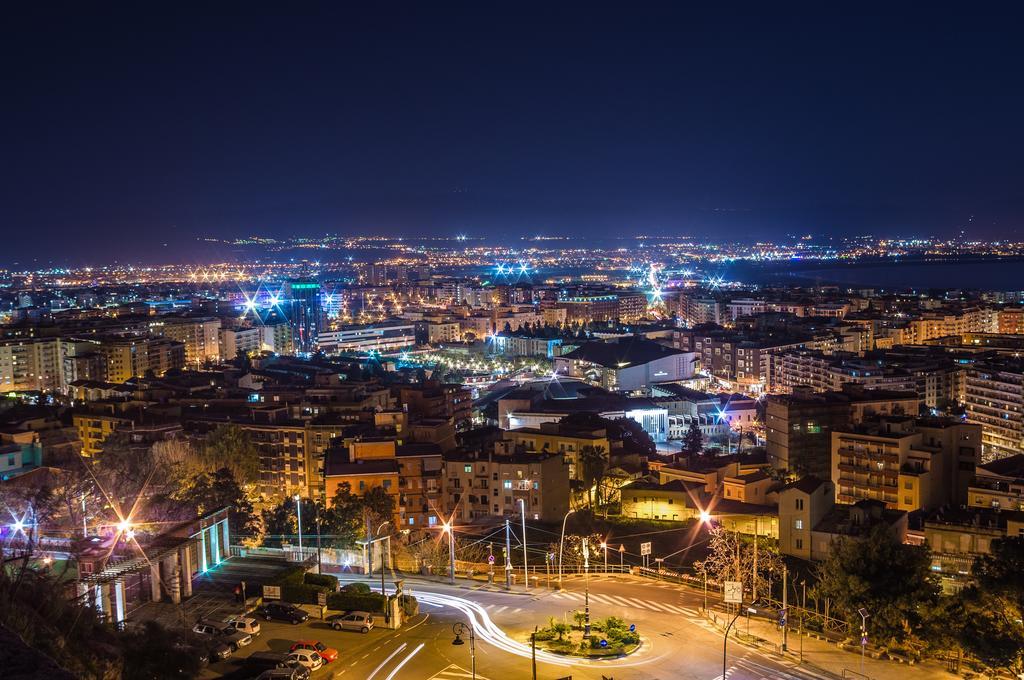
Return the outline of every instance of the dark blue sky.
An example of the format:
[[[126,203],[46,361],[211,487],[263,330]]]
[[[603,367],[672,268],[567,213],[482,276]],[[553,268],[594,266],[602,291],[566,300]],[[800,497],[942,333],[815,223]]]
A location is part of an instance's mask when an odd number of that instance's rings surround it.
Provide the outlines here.
[[[650,233],[753,238],[799,233],[953,234],[966,225],[975,236],[1021,236],[1024,219],[1024,58],[1011,3],[958,13],[917,3],[791,5],[765,2],[712,12],[688,4],[396,3],[285,3],[260,11],[254,3],[86,3],[4,17],[0,46],[4,83],[0,192],[1,261],[202,260],[191,244],[196,235],[371,233],[407,234]]]

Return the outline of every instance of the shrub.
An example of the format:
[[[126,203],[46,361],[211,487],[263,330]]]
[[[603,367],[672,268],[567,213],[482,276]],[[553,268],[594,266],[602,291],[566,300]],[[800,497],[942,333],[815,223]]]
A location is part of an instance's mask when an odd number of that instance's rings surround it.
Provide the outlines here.
[[[306,573],[304,576],[304,583],[308,585],[321,586],[328,588],[330,593],[338,590],[338,580],[335,576],[327,574],[322,574]]]
[[[372,613],[384,613],[384,604],[385,598],[381,595],[376,593],[362,594],[354,594],[346,592],[328,594],[328,607],[333,610],[348,611],[356,610],[365,611]]]
[[[545,628],[537,631],[534,639],[539,642],[542,641],[549,641],[554,639],[556,635],[555,631],[554,631],[549,628]]]
[[[368,584],[359,582],[355,582],[351,583],[348,583],[341,587],[342,591],[347,593],[364,595],[372,592],[372,588]]]

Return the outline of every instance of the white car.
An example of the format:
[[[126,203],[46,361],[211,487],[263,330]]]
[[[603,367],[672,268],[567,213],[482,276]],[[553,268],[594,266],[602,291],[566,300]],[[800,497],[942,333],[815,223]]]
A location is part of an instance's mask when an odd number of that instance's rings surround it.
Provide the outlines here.
[[[298,649],[288,655],[287,660],[295,662],[311,671],[314,671],[320,668],[324,662],[321,656],[315,651],[303,649]]]
[[[247,633],[253,636],[258,636],[261,631],[260,623],[254,618],[250,616],[240,615],[229,617],[228,622],[232,624],[237,631]]]

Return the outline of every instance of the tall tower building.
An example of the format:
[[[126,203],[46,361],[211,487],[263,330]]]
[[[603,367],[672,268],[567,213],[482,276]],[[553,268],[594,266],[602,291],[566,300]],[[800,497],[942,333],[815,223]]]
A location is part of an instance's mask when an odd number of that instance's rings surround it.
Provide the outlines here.
[[[301,352],[311,352],[315,347],[316,340],[322,327],[323,310],[320,295],[320,284],[314,280],[303,279],[291,281],[286,284],[286,292],[288,300],[288,313],[293,333],[295,349]]]

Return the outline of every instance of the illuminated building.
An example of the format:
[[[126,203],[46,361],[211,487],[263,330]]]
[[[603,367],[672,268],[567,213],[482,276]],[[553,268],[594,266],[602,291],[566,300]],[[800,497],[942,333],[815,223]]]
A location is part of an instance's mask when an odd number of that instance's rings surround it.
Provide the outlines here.
[[[320,283],[310,280],[295,280],[285,284],[286,301],[282,302],[292,328],[296,351],[307,352],[312,352],[315,348],[317,340],[322,328],[323,318],[323,311],[320,298]]]
[[[1024,362],[1007,360],[1000,362],[979,363],[968,368],[965,389],[965,403],[968,422],[977,423],[983,426],[985,461],[1018,453],[1024,449]]]

